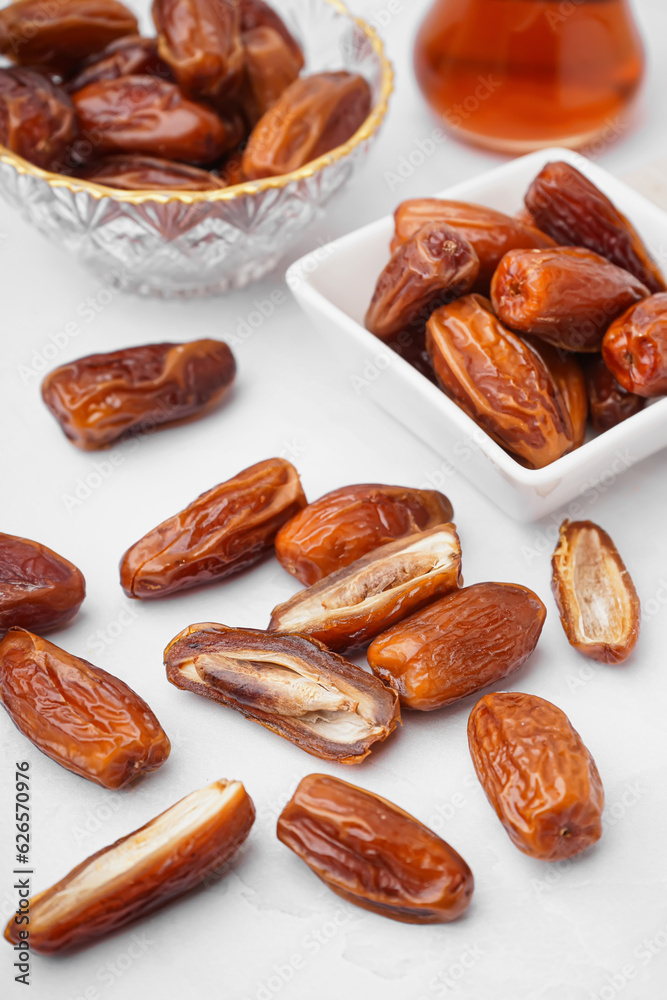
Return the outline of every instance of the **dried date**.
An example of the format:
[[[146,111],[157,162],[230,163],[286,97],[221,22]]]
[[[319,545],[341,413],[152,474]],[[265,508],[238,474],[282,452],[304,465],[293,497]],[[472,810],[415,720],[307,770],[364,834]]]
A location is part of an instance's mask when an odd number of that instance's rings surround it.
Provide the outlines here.
[[[275,9],[263,0],[240,0],[241,32],[247,33],[257,28],[267,27],[277,32],[287,44],[299,67],[299,71],[304,67],[305,59],[301,46],[291,33],[284,22]]]
[[[564,630],[571,645],[586,656],[604,663],[618,663],[624,661],[632,651],[638,640],[641,616],[639,599],[631,578],[610,536],[592,521],[571,522],[567,520],[561,525],[559,541],[552,560],[552,587]]]
[[[0,644],[0,698],[10,717],[20,731],[41,751],[65,768],[105,788],[119,789],[143,773],[157,770],[169,756],[170,743],[159,722],[145,701],[120,679],[26,630],[14,627],[9,630]]]
[[[243,33],[242,38],[244,49],[244,79],[239,98],[249,125],[253,128],[264,114],[273,107],[287,88],[298,78],[301,65],[293,53],[289,45],[280,33],[270,27],[258,27]]]
[[[611,325],[605,334],[602,346],[602,355],[605,363],[613,375],[625,390],[646,398],[667,394],[667,294],[654,295],[628,310]]]
[[[574,856],[598,841],[602,833],[601,818],[604,801],[603,788],[595,762],[565,714],[553,704],[537,696],[515,692],[485,695],[473,708],[468,722],[468,741],[475,770],[489,801],[514,845],[524,853],[539,860],[553,862]]]
[[[143,433],[189,418],[201,416],[219,402],[234,380],[236,368],[232,352],[224,341],[200,340],[181,344],[167,343],[146,345],[82,358],[53,370],[42,382],[42,398],[68,438],[77,447],[87,450],[104,448],[131,434]]]
[[[45,76],[32,70],[19,68],[7,69],[0,68],[0,143],[13,152],[43,169],[57,171],[66,163],[69,145],[76,139],[78,128],[74,108],[68,94]]]
[[[153,0],[152,15],[158,34],[158,50],[161,57],[171,68],[180,87],[186,94],[196,97],[218,98],[232,91],[239,85],[243,69],[244,55],[241,35],[240,0]]]
[[[220,190],[227,185],[211,172],[182,163],[136,154],[110,156],[93,162],[93,164],[77,171],[77,176],[106,186],[130,191],[141,190],[174,190],[201,191]]]
[[[168,80],[172,79],[170,67],[158,56],[157,39],[144,37],[137,35],[129,35],[116,40],[109,45],[102,51],[88,58],[77,68],[76,73],[66,81],[66,89],[71,93],[91,84],[106,80],[114,80],[126,75],[148,75]]]
[[[466,862],[448,844],[415,818],[384,798],[333,777],[312,773],[303,779],[278,818],[277,837],[288,847],[335,893],[355,905],[398,921],[419,924],[445,923],[458,918],[468,906],[473,892],[473,876]]]
[[[410,613],[460,586],[461,552],[459,539],[454,524],[445,524],[395,541],[376,549],[342,569],[331,574],[318,583],[298,593],[288,601],[274,608],[269,627],[273,631],[303,633],[319,640],[335,651],[344,651],[360,647]]]
[[[591,420],[593,427],[600,432],[608,430],[642,410],[646,402],[645,398],[632,392],[628,392],[616,379],[607,366],[602,357],[595,356],[585,370]]]
[[[422,711],[439,709],[502,679],[517,670],[532,654],[540,636],[547,611],[535,593],[519,585],[503,583],[480,583],[451,593],[400,622],[374,640],[367,652],[368,664],[380,679],[396,688],[404,706]]]
[[[558,349],[539,338],[524,335],[522,339],[537,353],[546,366],[560,392],[572,422],[574,448],[578,448],[584,443],[589,405],[586,378],[584,371],[576,355]]]
[[[233,478],[208,490],[180,512],[159,525],[128,549],[121,562],[120,573],[122,587],[128,596],[140,599],[153,599],[223,578],[252,565],[272,551],[277,530],[305,505],[306,501],[296,469],[284,459],[274,458],[253,465]]]
[[[85,580],[79,569],[65,558],[38,542],[18,536],[0,533],[0,636],[12,626],[18,626],[41,633],[64,626],[76,615],[85,597]]]
[[[220,780],[190,794],[140,828],[86,859],[61,880],[29,901],[30,925],[30,949],[46,954],[64,951],[88,944],[147,914],[192,889],[206,885],[208,877],[217,877],[247,837],[255,819],[254,805],[241,782]],[[20,942],[21,925],[12,917],[5,930],[5,939],[14,944]]]
[[[238,711],[310,753],[323,759],[353,764],[363,760],[377,742],[385,740],[401,720],[396,692],[320,643],[303,635],[280,635],[253,629],[235,629],[212,623],[191,625],[173,639],[164,652],[168,680],[177,687],[202,695]]]

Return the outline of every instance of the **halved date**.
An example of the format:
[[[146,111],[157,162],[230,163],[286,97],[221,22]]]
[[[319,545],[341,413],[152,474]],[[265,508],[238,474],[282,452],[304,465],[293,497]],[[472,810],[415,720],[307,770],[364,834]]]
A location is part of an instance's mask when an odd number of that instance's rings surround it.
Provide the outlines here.
[[[618,663],[626,659],[634,648],[639,635],[641,613],[639,600],[632,580],[610,536],[592,521],[571,522],[567,520],[561,525],[559,541],[552,560],[552,588],[560,614],[562,624],[571,645],[588,657],[606,663]]]
[[[211,172],[186,164],[154,157],[144,156],[137,154],[111,156],[95,161],[89,166],[78,170],[76,176],[110,187],[126,190],[180,190],[195,191],[218,190],[227,185]]]
[[[280,635],[253,629],[236,629],[212,623],[191,625],[173,639],[164,652],[168,679],[176,686],[219,702],[240,712],[315,756],[348,764],[358,763],[368,755],[375,743],[387,739],[401,719],[396,692],[315,640],[302,635]]]
[[[169,66],[159,57],[157,49],[157,40],[136,35],[128,35],[115,40],[103,50],[86,59],[77,69],[74,75],[67,80],[65,86],[70,93],[103,80],[112,80],[129,75],[149,75],[169,80],[172,76]]]
[[[488,582],[463,588],[444,597],[400,622],[374,640],[367,652],[368,661],[376,676],[397,689],[402,704],[413,709],[431,711],[453,703],[489,684],[494,684],[518,669],[533,652],[540,636],[547,611],[535,593],[521,585]]]
[[[276,538],[276,556],[285,569],[308,587],[337,570],[341,569],[375,549],[397,539],[453,520],[453,507],[444,495],[436,491],[375,484],[359,484],[332,491],[306,507],[280,529]]]
[[[104,787],[115,789],[122,787],[141,774],[155,770],[163,764],[170,752],[170,743],[157,719],[145,701],[120,679],[38,636],[20,628],[11,628],[0,643],[0,697],[6,710],[17,727],[36,747],[63,767]]]
[[[76,615],[85,596],[85,580],[80,570],[73,564],[43,544],[18,536],[0,533],[0,636],[13,625],[42,633],[63,626]]]
[[[105,448],[122,438],[203,414],[218,403],[234,380],[236,367],[232,352],[224,341],[200,340],[181,344],[168,343],[154,344],[84,357],[54,370],[43,380],[41,389],[43,400],[71,442],[84,450]]]
[[[292,597],[289,601],[274,608],[269,627],[273,631],[303,633],[315,638],[337,651],[349,650],[363,645],[401,619],[436,598],[457,588],[460,582],[461,556],[460,542],[454,524],[446,524],[394,541],[375,550]]]
[[[0,67],[0,143],[15,153],[45,170],[61,170],[66,161],[69,146],[76,139],[78,128],[74,108],[68,94],[45,76],[30,69],[17,68],[5,69]]]
[[[419,924],[445,923],[458,918],[470,903],[474,884],[471,870],[457,852],[421,822],[386,799],[336,778],[313,773],[303,779],[278,819],[277,836],[335,893],[355,905],[398,921]]]
[[[595,356],[585,370],[591,420],[593,427],[601,433],[641,411],[645,405],[647,399],[637,394],[626,390],[616,379],[601,356]]]
[[[272,551],[277,530],[305,505],[306,501],[296,469],[284,459],[274,458],[253,465],[236,476],[204,493],[179,513],[160,524],[127,550],[122,559],[120,568],[121,584],[128,596],[141,599],[153,599],[219,579],[252,565]]]
[[[216,98],[235,89],[240,82],[244,57],[241,35],[240,0],[153,0],[152,13],[158,34],[158,48],[160,56],[171,68],[181,89],[190,96]]]
[[[667,293],[652,296],[629,309],[610,326],[604,337],[602,351],[604,362],[617,380],[627,391],[648,398],[667,394]]]
[[[490,803],[515,846],[524,853],[539,860],[553,862],[574,856],[598,841],[602,833],[601,818],[604,802],[603,788],[595,762],[564,712],[550,702],[536,696],[517,692],[501,692],[484,696],[473,708],[468,722],[468,741],[475,770]]]
[[[31,949],[46,954],[77,948],[114,931],[202,884],[211,872],[222,870],[248,836],[255,818],[253,802],[240,782],[220,780],[190,794],[140,828],[86,859],[61,880],[29,901]],[[12,917],[5,930],[5,939],[17,945],[21,926]]]

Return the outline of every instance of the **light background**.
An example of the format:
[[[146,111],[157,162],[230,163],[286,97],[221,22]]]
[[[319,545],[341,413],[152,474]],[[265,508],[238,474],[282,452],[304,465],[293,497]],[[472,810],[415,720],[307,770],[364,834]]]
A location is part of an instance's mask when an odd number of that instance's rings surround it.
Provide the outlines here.
[[[477,1000],[661,1000],[667,988],[667,897],[665,745],[667,602],[666,474],[664,453],[591,492],[587,514],[611,532],[636,582],[645,610],[641,643],[628,665],[614,668],[591,664],[570,649],[561,630],[549,588],[549,562],[559,518],[523,527],[498,511],[420,442],[369,405],[346,371],[337,370],[277,276],[228,297],[183,303],[142,300],[109,291],[2,206],[0,212],[4,348],[0,370],[1,529],[43,541],[80,565],[89,593],[75,624],[50,638],[125,679],[149,701],[173,741],[172,757],[160,771],[120,794],[106,792],[56,766],[32,747],[3,716],[0,721],[3,806],[0,816],[0,907],[5,920],[14,911],[12,774],[15,760],[31,761],[34,889],[43,890],[85,857],[137,827],[193,789],[222,776],[243,779],[258,808],[251,838],[225,879],[72,957],[33,957],[31,996],[35,1000],[202,997],[213,1000],[334,1000],[339,997],[408,1000],[448,996]],[[564,708],[596,758],[607,791],[605,833],[598,847],[574,861],[551,867],[522,856],[509,842],[475,781],[466,746],[465,723],[474,698],[428,716],[406,715],[404,729],[357,769],[329,767],[232,712],[172,688],[165,681],[160,654],[168,639],[190,622],[210,620],[263,627],[274,605],[295,591],[294,583],[274,561],[221,585],[156,604],[130,604],[117,585],[117,562],[128,545],[202,491],[256,461],[278,453],[296,462],[310,499],[347,482],[373,481],[439,487],[452,498],[462,539],[466,583],[490,579],[520,582],[539,592],[549,611],[539,650],[508,687],[540,694]],[[276,816],[302,775],[321,769],[387,796],[432,826],[463,854],[475,873],[476,889],[467,917],[450,926],[412,927],[363,912],[333,896],[274,836]],[[109,455],[82,454],[69,446],[40,401],[37,371],[85,354],[147,342],[207,336],[228,338],[238,359],[239,378],[230,404],[208,419],[122,446]],[[438,127],[425,110],[411,77],[410,54],[415,28],[428,3],[409,0],[388,20],[384,0],[352,0],[352,9],[379,22],[398,76],[389,118],[364,170],[289,258],[392,210],[399,199],[433,192],[501,161],[449,139],[393,191],[385,177]],[[616,174],[630,174],[667,155],[667,10],[659,0],[636,3],[651,58],[647,89],[634,125],[619,142],[598,149],[596,159]],[[0,946],[2,996],[25,995],[13,979],[11,949]],[[44,347],[71,322],[80,331],[47,362]],[[247,336],[252,313],[272,313]]]

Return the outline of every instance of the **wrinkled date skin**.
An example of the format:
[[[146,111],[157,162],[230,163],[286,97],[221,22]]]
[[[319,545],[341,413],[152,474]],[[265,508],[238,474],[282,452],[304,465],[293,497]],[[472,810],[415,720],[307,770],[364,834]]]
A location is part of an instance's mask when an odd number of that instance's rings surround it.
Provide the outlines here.
[[[431,198],[417,198],[402,202],[394,213],[395,233],[391,246],[392,253],[413,237],[422,226],[430,222],[441,222],[471,244],[479,260],[479,273],[472,290],[488,295],[492,277],[503,255],[511,249],[542,248],[554,246],[554,242],[549,236],[530,225],[482,205]]]
[[[38,749],[65,768],[105,788],[116,789],[123,787],[141,774],[157,770],[169,756],[170,742],[148,704],[120,679],[26,630],[12,627],[0,643],[0,697],[6,710],[17,727]]]
[[[206,885],[209,878],[214,881],[247,837],[255,819],[254,805],[241,782],[220,780],[190,794],[140,828],[86,859],[55,885],[29,900],[30,926],[30,948],[45,955],[65,951],[89,944],[139,918],[192,889]],[[5,939],[14,944],[19,943],[21,926],[12,917],[5,930]]]
[[[611,323],[629,307],[649,294],[647,289],[637,278],[595,253],[578,247],[559,247],[546,250],[517,250],[507,253],[498,266],[491,285],[491,297],[494,309],[502,322],[519,333],[531,334],[565,350],[581,352],[600,352],[604,333]]]
[[[134,154],[109,157],[96,161],[90,166],[77,171],[77,176],[106,186],[130,191],[141,190],[175,190],[202,191],[219,190],[226,186],[224,182],[210,172],[183,163]]]
[[[77,613],[85,597],[85,580],[79,569],[65,558],[38,542],[21,537],[0,533],[0,636],[13,625],[43,633],[61,627],[69,622]]]
[[[20,65],[37,67],[65,76],[89,55],[100,51],[117,38],[138,33],[138,23],[132,12],[116,0],[60,0],[56,3],[46,3],[42,0],[17,0],[0,11],[0,52]]]
[[[652,292],[665,291],[664,277],[634,228],[597,187],[574,167],[562,161],[547,164],[532,183],[525,197],[525,202],[537,225],[562,245],[573,245],[587,248],[601,255],[632,274]]]
[[[571,419],[573,432],[574,448],[580,447],[584,442],[586,432],[589,404],[586,377],[583,369],[576,355],[557,349],[540,338],[523,335],[522,339],[536,352],[546,366],[560,392]]]
[[[232,352],[224,341],[200,340],[182,344],[153,344],[85,357],[55,369],[42,381],[42,397],[68,439],[79,448],[89,450],[104,448],[131,434],[141,433],[185,419],[200,416],[219,402],[234,380],[236,368]]]
[[[524,853],[539,860],[553,862],[574,856],[597,842],[602,834],[601,818],[604,802],[603,788],[595,762],[565,714],[553,704],[537,696],[515,692],[485,695],[473,708],[468,722],[468,742],[475,770],[489,801],[514,845]]]
[[[646,399],[632,392],[628,392],[616,379],[607,366],[602,357],[593,357],[586,370],[586,378],[591,422],[596,431],[603,432],[620,423],[642,410],[646,403]]]
[[[407,615],[459,586],[461,570],[461,549],[454,524],[445,524],[395,541],[376,549],[342,569],[331,574],[318,583],[298,593],[288,601],[274,608],[269,627],[272,631],[304,633],[324,643],[330,648],[339,652],[360,647]]]
[[[494,315],[489,301],[478,295],[471,295],[435,310],[427,325],[427,348],[441,388],[452,399],[501,446],[533,468],[543,468],[574,447],[574,432],[569,412],[555,381],[541,358],[521,339],[505,327]]]
[[[301,70],[306,62],[301,46],[291,33],[284,22],[275,9],[263,0],[240,0],[241,32],[247,33],[257,28],[267,27],[277,32],[288,45]]]
[[[149,75],[168,80],[172,79],[171,69],[158,55],[156,39],[143,37],[138,35],[131,35],[116,40],[103,50],[84,61],[73,76],[67,80],[66,89],[71,93],[91,84],[106,80],[113,80],[130,75]]]
[[[432,222],[425,225],[394,253],[378,280],[365,320],[366,328],[385,342],[407,329],[420,330],[436,307],[467,293],[473,286],[479,270],[479,262],[473,247],[453,229],[441,222]]]
[[[272,550],[277,530],[307,503],[296,469],[284,459],[274,458],[253,465],[236,476],[204,493],[182,511],[160,524],[127,550],[121,562],[120,571],[121,585],[128,596],[140,599],[155,599],[186,589],[219,580],[256,563]]]
[[[190,96],[216,98],[235,89],[239,84],[243,68],[244,53],[241,39],[240,0],[154,0],[152,8],[153,19],[158,33],[158,48],[161,58],[170,66],[181,89]]]
[[[470,903],[474,885],[472,872],[460,855],[425,825],[386,799],[334,777],[314,773],[303,779],[278,819],[277,836],[335,893],[357,906],[401,922],[419,924],[446,923],[459,917]]]
[[[362,76],[339,70],[301,77],[288,87],[270,110],[264,114],[251,133],[242,160],[243,177],[247,180],[283,175],[298,169],[349,140],[365,121],[371,111],[371,92],[368,83]]]
[[[236,629],[212,623],[191,625],[173,639],[164,652],[168,680],[178,687],[204,696],[236,710],[317,757],[352,765],[364,759],[376,743],[387,739],[401,719],[396,692],[322,644],[302,635],[280,635],[253,629]]]
[[[287,88],[298,78],[302,63],[296,58],[288,43],[279,32],[269,27],[258,27],[242,34],[244,50],[245,76],[240,98],[247,121],[252,128],[267,111],[273,107]]]
[[[13,152],[43,169],[58,171],[67,159],[68,146],[76,139],[78,129],[74,107],[66,92],[43,75],[30,69],[0,69],[0,143]]]
[[[586,656],[604,663],[618,663],[624,661],[635,647],[639,634],[641,615],[640,603],[632,580],[610,536],[592,521],[571,522],[567,520],[561,525],[559,541],[552,560],[552,587],[564,630],[571,645]]]
[[[366,654],[371,668],[380,679],[396,688],[404,706],[422,711],[432,711],[453,703],[515,672],[532,654],[540,636],[547,611],[535,593],[522,586],[503,583],[481,583],[453,592],[405,619],[375,639]]]
[[[606,332],[602,346],[602,355],[605,363],[615,378],[627,391],[646,398],[667,394],[667,294],[658,294],[651,297],[631,308],[614,322]]]
[[[136,153],[201,164],[211,163],[236,145],[242,136],[243,129],[234,117],[224,121],[210,108],[186,99],[175,84],[146,75],[133,75],[113,80],[104,80],[85,87],[72,95],[73,100],[82,130],[95,136],[97,154]]]
[[[436,491],[375,484],[359,484],[334,490],[309,505],[280,529],[276,538],[276,555],[282,566],[307,587],[316,583],[337,570],[341,569],[375,549],[392,541],[453,520],[453,508],[447,497]]]

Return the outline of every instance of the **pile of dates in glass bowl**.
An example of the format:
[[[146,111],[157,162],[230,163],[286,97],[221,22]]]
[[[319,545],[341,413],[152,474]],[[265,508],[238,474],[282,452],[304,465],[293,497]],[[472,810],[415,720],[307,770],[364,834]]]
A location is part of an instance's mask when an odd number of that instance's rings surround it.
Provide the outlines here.
[[[107,283],[131,291],[162,296],[192,296],[242,287],[267,273],[349,179],[380,127],[392,87],[392,72],[376,34],[335,0],[285,0],[278,11],[262,0],[153,0],[151,34],[142,34],[135,13],[118,0],[64,0],[53,6],[42,0],[19,0],[0,11],[0,193],[50,239],[72,252]]]

